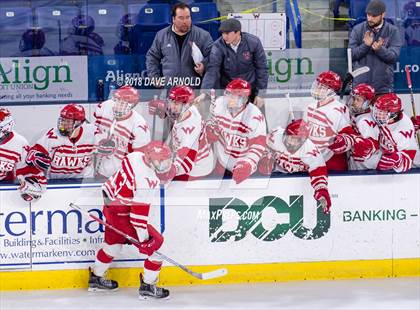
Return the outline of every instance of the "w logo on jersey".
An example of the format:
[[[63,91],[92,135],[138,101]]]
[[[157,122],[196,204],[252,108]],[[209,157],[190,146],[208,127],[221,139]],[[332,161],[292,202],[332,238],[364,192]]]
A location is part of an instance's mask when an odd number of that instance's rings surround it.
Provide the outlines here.
[[[402,135],[407,139],[411,139],[413,135],[414,131],[413,133],[413,130],[408,130],[410,131],[400,131],[398,132]]]
[[[308,151],[307,154],[309,155],[315,157],[319,155],[320,155],[319,151],[315,149],[311,151]]]
[[[56,136],[53,129],[51,129],[47,132],[46,136],[50,139],[58,139],[57,134]]]
[[[149,186],[149,188],[153,189],[156,188],[159,182],[158,180],[154,179],[152,180],[148,178],[145,178]]]
[[[253,119],[255,119],[260,122],[263,122],[264,120],[264,116],[262,115],[257,115],[259,116],[254,116]]]
[[[346,106],[341,106],[343,107],[338,107],[333,109],[343,114],[345,113],[347,109]]]
[[[365,121],[369,127],[375,128],[377,125],[375,121],[365,120]]]
[[[144,125],[139,125],[138,128],[141,128],[146,134],[148,131],[148,125],[146,124]]]
[[[191,126],[193,127],[181,127],[181,130],[186,134],[190,134],[194,131],[195,127],[196,126]]]

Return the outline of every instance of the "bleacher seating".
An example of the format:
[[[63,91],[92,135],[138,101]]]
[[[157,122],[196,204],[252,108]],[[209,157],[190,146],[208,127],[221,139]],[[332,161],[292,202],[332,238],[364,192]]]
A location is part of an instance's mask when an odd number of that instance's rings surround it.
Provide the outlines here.
[[[43,29],[46,35],[46,46],[58,55],[60,52],[60,40],[64,39],[71,28],[71,22],[74,17],[78,15],[83,13],[82,9],[76,6],[43,6],[35,8],[35,24]]]
[[[399,18],[401,19],[404,32],[405,42],[407,46],[420,46],[420,2],[417,0],[397,0],[397,5],[399,9]]]
[[[95,32],[103,38],[105,43],[103,47],[104,55],[110,55],[114,54],[114,46],[118,43],[119,39],[117,35],[117,28],[121,19],[124,15],[125,10],[123,5],[115,4],[108,4],[104,4],[88,5],[88,15],[94,19],[95,23]]]
[[[33,26],[33,21],[32,12],[29,7],[0,7],[0,57],[6,57],[16,55],[19,51],[19,43],[22,35],[25,31]]]
[[[207,1],[206,2],[202,1],[196,1],[190,4],[191,10],[191,14],[194,25],[198,26],[208,31],[215,41],[220,35],[218,30],[220,26],[220,20],[207,21],[221,16],[217,8],[216,3]]]
[[[349,18],[355,19],[349,22],[349,28],[350,30],[356,25],[366,20],[366,7],[370,0],[350,0],[349,5]],[[394,24],[396,24],[397,19],[398,15],[398,10],[396,4],[396,0],[382,0],[385,4],[386,8],[386,17],[385,15],[386,20]]]
[[[171,7],[169,4],[159,3],[154,3],[152,4],[148,3],[140,8],[138,13],[137,22],[135,28],[135,32],[137,39],[137,43],[135,47],[135,52],[138,54],[146,54],[148,50],[152,43],[155,36],[158,31],[170,25],[171,21]]]

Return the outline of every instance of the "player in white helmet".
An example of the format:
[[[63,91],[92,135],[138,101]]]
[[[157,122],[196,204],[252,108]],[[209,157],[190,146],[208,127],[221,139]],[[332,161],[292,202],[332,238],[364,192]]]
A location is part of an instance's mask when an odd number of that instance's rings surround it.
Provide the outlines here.
[[[133,244],[138,248],[140,253],[147,256],[144,265],[144,274],[140,274],[140,286],[139,293],[141,298],[165,298],[169,297],[169,291],[156,285],[162,264],[162,260],[159,255],[153,254],[163,245],[163,236],[148,222],[150,209],[154,206],[159,205],[160,176],[166,174],[172,165],[172,152],[167,145],[159,141],[153,141],[140,151],[135,151],[127,155],[123,160],[120,169],[112,176],[106,182],[103,186],[104,206],[103,210],[107,223],[139,241],[140,245]],[[114,290],[118,289],[118,283],[113,280],[106,279],[105,274],[112,261],[120,253],[122,246],[127,242],[126,238],[105,226],[105,242],[97,253],[94,266],[90,273],[89,282],[89,291]]]
[[[101,132],[97,136],[97,153],[98,157],[96,166],[98,175],[109,177],[118,170],[125,155],[135,150],[139,150],[150,142],[150,129],[143,117],[133,109],[140,102],[140,96],[139,91],[130,86],[123,86],[115,91],[112,98],[99,104],[98,105],[94,114],[95,119],[95,124]]]

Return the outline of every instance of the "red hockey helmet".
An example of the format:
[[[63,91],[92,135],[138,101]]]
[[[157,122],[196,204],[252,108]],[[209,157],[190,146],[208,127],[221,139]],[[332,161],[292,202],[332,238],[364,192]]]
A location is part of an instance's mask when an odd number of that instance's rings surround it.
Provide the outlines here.
[[[340,76],[336,73],[332,71],[324,71],[318,75],[316,79],[313,83],[311,89],[311,93],[313,98],[317,100],[321,101],[336,94],[340,90],[342,86],[342,82]]]
[[[2,142],[13,130],[14,125],[14,121],[10,111],[6,108],[0,107],[0,142]]]
[[[371,102],[375,96],[375,91],[373,87],[367,84],[363,83],[353,88],[347,104],[351,113],[354,114],[359,114],[367,112],[369,108]]]
[[[178,85],[180,86],[175,86],[169,91],[168,98],[168,116],[174,120],[180,118],[189,108],[194,101],[195,95],[193,89],[188,86],[184,86]]]
[[[71,137],[75,129],[79,127],[85,120],[85,111],[82,105],[76,104],[67,104],[60,112],[60,118],[59,116],[57,127],[61,135]]]
[[[238,78],[231,81],[227,86],[224,95],[224,103],[231,115],[234,115],[243,108],[243,106],[247,104],[249,97],[251,93],[251,84],[243,79]]]
[[[383,95],[376,99],[372,113],[374,120],[380,125],[388,124],[390,120],[391,121],[399,117],[402,111],[402,103],[400,98],[394,93],[389,93]]]
[[[113,95],[113,113],[116,118],[120,118],[126,116],[137,104],[140,100],[140,96],[138,90],[131,86],[125,85],[115,91]]]
[[[296,119],[291,122],[286,128],[283,137],[283,142],[289,152],[293,153],[297,151],[303,144],[308,138],[310,133],[309,131],[309,127],[305,121],[301,119]]]
[[[156,171],[160,173],[167,172],[171,168],[172,162],[172,154],[171,150],[168,145],[161,141],[153,140],[146,146],[145,151],[146,156],[149,160]]]
[[[239,78],[232,80],[226,87],[226,92],[228,92],[237,96],[244,96],[249,97],[251,93],[251,85],[248,81]]]

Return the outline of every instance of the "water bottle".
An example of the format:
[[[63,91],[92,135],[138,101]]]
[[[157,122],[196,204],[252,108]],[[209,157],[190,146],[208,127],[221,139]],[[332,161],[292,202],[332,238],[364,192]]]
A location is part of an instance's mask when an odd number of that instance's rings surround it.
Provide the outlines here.
[[[108,99],[112,99],[116,89],[117,88],[115,82],[110,82],[109,85],[109,90]]]

